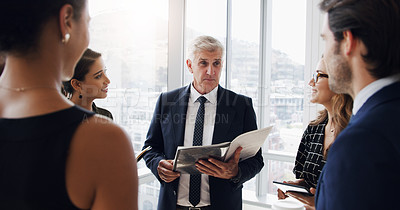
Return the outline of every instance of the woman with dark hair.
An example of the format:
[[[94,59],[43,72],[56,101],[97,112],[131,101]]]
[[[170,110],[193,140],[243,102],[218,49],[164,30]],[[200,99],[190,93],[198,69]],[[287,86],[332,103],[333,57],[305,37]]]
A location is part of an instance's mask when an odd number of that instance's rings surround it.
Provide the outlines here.
[[[72,77],[75,65],[87,47],[89,41],[88,24],[90,19],[87,6],[87,0],[2,0],[0,11],[1,30],[0,35],[0,54],[4,54],[6,58],[5,67],[0,80],[0,209],[137,209],[138,189],[137,169],[134,153],[129,138],[123,130],[108,119],[76,106],[60,92],[62,81],[68,80]]]
[[[74,74],[71,80],[63,83],[63,87],[66,95],[71,101],[80,106],[86,109],[113,119],[112,114],[108,110],[95,106],[94,99],[107,97],[108,87],[110,81],[106,74],[106,68],[103,60],[100,53],[94,51],[88,48],[84,53],[81,58],[78,62],[75,68]]]
[[[326,108],[320,112],[316,120],[310,122],[307,128],[304,132],[302,139],[300,143],[293,171],[296,177],[296,181],[287,181],[286,183],[304,186],[311,189],[310,190],[314,195],[318,179],[324,165],[325,165],[329,149],[337,136],[347,125],[350,119],[353,105],[353,100],[348,94],[336,94],[329,89],[328,76],[324,59],[322,57],[317,66],[317,69],[309,83],[312,89],[312,93],[310,102],[323,105]],[[294,193],[290,192],[284,193],[278,188],[278,199],[284,199],[289,195],[299,200],[310,207],[314,206],[314,196],[306,196],[299,193]]]

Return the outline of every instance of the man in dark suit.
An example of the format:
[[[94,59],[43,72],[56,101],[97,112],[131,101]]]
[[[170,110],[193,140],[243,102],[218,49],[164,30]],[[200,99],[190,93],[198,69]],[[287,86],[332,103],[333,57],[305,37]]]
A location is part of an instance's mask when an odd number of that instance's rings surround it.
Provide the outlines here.
[[[400,174],[400,81],[400,0],[324,0],[321,4],[321,9],[326,12],[324,27],[321,35],[325,41],[325,50],[324,55],[327,65],[330,87],[333,92],[350,94],[354,100],[353,115],[346,129],[341,132],[329,152],[327,162],[320,176],[316,194],[316,206],[317,210],[376,209],[400,209],[398,201],[400,185],[398,178]]]
[[[242,184],[259,173],[263,166],[263,159],[261,155],[261,150],[253,157],[239,162],[241,148],[237,149],[233,157],[226,162],[219,161],[215,159],[202,160],[197,162],[197,169],[203,174],[197,178],[202,182],[195,184],[193,176],[172,171],[174,157],[178,146],[193,146],[200,133],[201,145],[208,145],[231,141],[240,134],[257,129],[255,112],[252,106],[252,99],[245,96],[240,95],[219,86],[219,82],[223,61],[223,45],[213,37],[205,36],[200,36],[193,41],[189,49],[189,58],[186,62],[189,70],[193,75],[193,82],[187,86],[161,94],[157,102],[144,147],[151,146],[152,148],[144,157],[148,166],[161,184],[158,208],[167,210],[178,209],[200,209],[205,210],[209,209],[218,210],[224,209],[237,210],[242,209]],[[199,128],[197,118],[200,112],[204,114],[203,124]]]

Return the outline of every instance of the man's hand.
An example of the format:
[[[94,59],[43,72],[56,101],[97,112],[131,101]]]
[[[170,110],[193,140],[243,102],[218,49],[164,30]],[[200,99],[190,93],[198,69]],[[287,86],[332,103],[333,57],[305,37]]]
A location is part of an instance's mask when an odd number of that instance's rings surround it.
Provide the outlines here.
[[[298,200],[304,204],[307,210],[315,210],[315,196],[311,196],[300,193],[292,192],[287,192],[286,195],[287,195],[294,198]],[[310,188],[310,192],[315,195],[316,189],[314,188]]]
[[[213,158],[209,158],[207,162],[207,160],[199,160],[196,164],[196,168],[202,173],[219,178],[226,179],[230,179],[236,176],[238,172],[238,164],[242,147],[240,147],[236,149],[236,150],[233,157],[229,159],[226,163],[215,159]]]
[[[167,182],[167,183],[171,182],[180,176],[180,174],[179,172],[175,172],[171,169],[173,169],[173,160],[161,160],[157,168],[158,174],[162,181]]]

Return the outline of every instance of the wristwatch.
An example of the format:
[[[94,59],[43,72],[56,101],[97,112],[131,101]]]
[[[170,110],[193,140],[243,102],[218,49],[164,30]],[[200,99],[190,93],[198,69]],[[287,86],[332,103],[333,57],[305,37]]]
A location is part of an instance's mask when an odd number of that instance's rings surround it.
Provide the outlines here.
[[[239,182],[242,174],[241,171],[240,167],[238,167],[238,172],[236,176],[230,179],[230,181],[231,181],[236,184],[237,183]]]

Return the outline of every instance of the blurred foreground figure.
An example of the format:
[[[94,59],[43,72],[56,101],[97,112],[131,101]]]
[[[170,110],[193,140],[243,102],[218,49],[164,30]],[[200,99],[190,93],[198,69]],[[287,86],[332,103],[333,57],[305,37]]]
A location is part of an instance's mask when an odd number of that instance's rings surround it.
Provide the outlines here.
[[[0,79],[0,209],[137,209],[137,197],[138,183],[135,157],[129,139],[122,129],[108,120],[76,106],[63,96],[60,91],[62,80],[69,80],[72,76],[75,65],[88,45],[89,39],[88,28],[89,18],[86,0],[3,0],[0,9],[1,30],[0,35],[0,53],[6,55],[6,64]]]
[[[353,116],[348,125],[339,135],[330,150],[326,164],[320,176],[316,194],[316,209],[321,210],[330,209],[334,210],[359,209],[399,209],[398,198],[400,183],[398,179],[400,172],[400,142],[399,138],[400,124],[398,120],[400,116],[400,26],[400,0],[323,0],[320,6],[322,10],[326,12],[324,26],[321,35],[325,42],[325,49],[324,56],[326,60],[330,89],[337,93],[347,93],[354,99]]]

